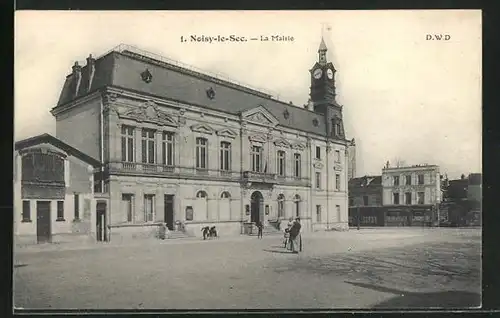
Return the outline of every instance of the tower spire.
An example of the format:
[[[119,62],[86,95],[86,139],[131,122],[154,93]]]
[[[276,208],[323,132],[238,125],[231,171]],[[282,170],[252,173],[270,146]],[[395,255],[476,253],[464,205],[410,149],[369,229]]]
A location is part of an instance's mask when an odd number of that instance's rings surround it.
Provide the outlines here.
[[[321,65],[325,65],[327,61],[326,58],[326,53],[328,49],[327,48],[323,37],[322,35],[320,45],[318,50],[319,56],[319,62]]]

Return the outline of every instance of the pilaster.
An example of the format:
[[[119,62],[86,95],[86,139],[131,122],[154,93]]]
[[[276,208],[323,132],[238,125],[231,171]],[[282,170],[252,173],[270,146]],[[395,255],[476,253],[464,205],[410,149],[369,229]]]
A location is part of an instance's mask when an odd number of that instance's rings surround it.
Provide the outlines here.
[[[140,127],[136,127],[135,130],[135,141],[134,139],[135,147],[135,162],[142,162],[142,128]]]

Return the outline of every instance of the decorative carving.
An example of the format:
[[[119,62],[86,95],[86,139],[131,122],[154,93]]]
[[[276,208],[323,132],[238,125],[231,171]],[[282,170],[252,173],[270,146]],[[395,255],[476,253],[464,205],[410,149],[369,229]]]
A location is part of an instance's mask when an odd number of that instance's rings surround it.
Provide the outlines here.
[[[205,115],[202,111],[200,114],[201,117],[204,117]]]
[[[224,121],[227,122],[228,122],[228,117],[224,117]]]
[[[114,93],[107,93],[102,95],[104,105],[108,105],[108,104],[116,101],[118,97],[118,94]]]
[[[241,119],[246,120],[257,123],[270,126],[276,126],[279,122],[267,109],[260,105],[261,106],[245,111],[241,114]]]
[[[191,128],[192,131],[206,134],[210,134],[210,135],[214,133],[214,129],[209,126],[205,124],[194,124],[196,125],[192,125]]]
[[[267,137],[264,135],[256,135],[258,134],[249,136],[249,140],[253,142],[265,143],[267,141]]]
[[[332,147],[329,145],[327,145],[326,148],[326,152],[329,153],[332,151]]]
[[[284,118],[287,119],[290,117],[290,114],[286,108],[283,114]]]
[[[293,149],[299,150],[301,151],[305,149],[306,147],[307,146],[302,143],[294,143],[292,146]]]
[[[211,86],[210,88],[206,90],[207,97],[212,100],[215,98],[215,91]]]
[[[151,82],[153,77],[150,71],[146,68],[146,70],[141,73],[141,77],[144,82],[149,83]]]
[[[312,138],[311,137],[307,137],[306,142],[307,147],[310,147],[312,144]]]
[[[320,124],[319,123],[318,119],[314,118],[312,122],[314,124],[312,125],[316,127]]]
[[[186,109],[185,108],[181,108],[179,111],[180,115],[184,115],[186,111]]]
[[[217,130],[217,135],[223,137],[225,137],[234,139],[237,135],[238,134],[234,131],[230,129],[225,128],[218,131]]]
[[[153,123],[158,125],[167,126],[173,126],[177,128],[178,124],[172,116],[159,110],[157,105],[152,101],[148,101],[137,108],[126,112],[122,114],[118,114],[120,118],[125,118],[134,120],[138,122],[146,122]]]
[[[178,121],[178,122],[180,126],[184,126],[186,123],[186,118],[182,116],[179,116]]]
[[[313,165],[313,167],[318,169],[322,169],[324,165],[320,161],[316,161]]]
[[[290,148],[291,146],[289,142],[282,138],[280,138],[276,140],[275,139],[274,143],[277,147]]]
[[[340,171],[344,170],[341,168],[343,168],[341,164],[334,164],[334,170],[336,171]]]

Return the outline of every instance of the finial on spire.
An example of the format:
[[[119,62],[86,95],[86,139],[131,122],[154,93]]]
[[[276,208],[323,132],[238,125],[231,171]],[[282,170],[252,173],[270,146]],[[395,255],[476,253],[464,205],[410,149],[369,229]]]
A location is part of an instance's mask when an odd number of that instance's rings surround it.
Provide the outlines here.
[[[327,51],[327,48],[325,43],[324,40],[323,36],[322,36],[320,45],[318,51],[318,52],[323,51]]]

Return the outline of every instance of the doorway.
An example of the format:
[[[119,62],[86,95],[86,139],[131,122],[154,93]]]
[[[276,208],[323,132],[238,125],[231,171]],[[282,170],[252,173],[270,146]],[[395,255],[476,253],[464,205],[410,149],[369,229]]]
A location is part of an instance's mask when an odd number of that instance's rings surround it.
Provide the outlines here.
[[[261,192],[257,191],[256,191],[252,193],[251,198],[251,222],[257,223],[264,220],[262,215],[264,211],[263,210],[263,205],[264,201]]]
[[[174,231],[174,195],[164,195],[164,222],[165,222],[168,229],[172,231],[173,229]]]
[[[47,243],[51,242],[51,201],[37,201],[37,243]]]
[[[106,216],[106,203],[104,202],[97,202],[96,209],[96,233],[97,241],[107,241],[107,237]]]

